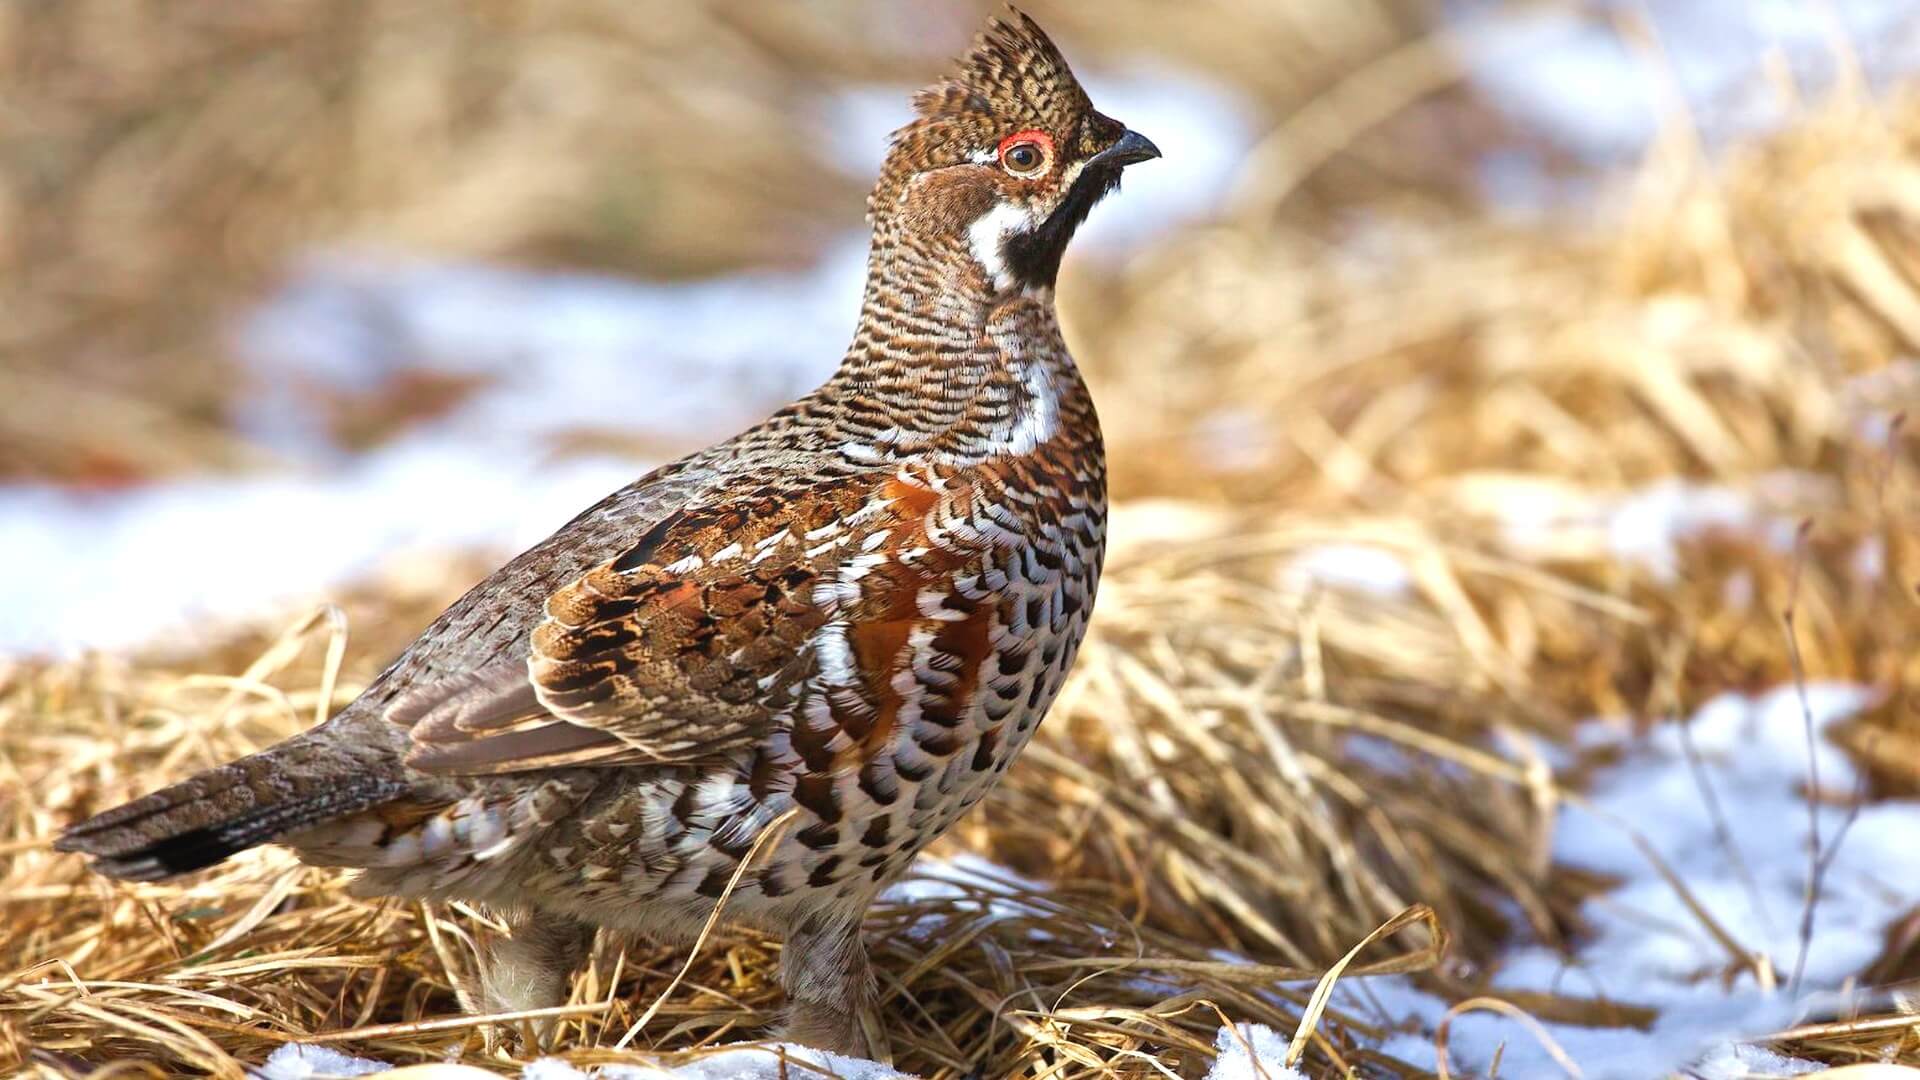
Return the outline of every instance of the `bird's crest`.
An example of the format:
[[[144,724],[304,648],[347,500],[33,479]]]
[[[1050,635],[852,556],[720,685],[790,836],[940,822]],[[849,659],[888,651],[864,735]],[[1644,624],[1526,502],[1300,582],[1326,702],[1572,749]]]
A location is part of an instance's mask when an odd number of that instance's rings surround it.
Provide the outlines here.
[[[1061,143],[1080,131],[1093,110],[1091,102],[1054,44],[1032,19],[1010,7],[1006,18],[993,17],[950,76],[914,95],[917,118],[894,133],[889,157],[870,201],[870,210],[878,211],[896,197],[912,173],[968,161],[983,149],[991,150],[1006,136],[1025,130],[1042,131]]]
[[[1007,18],[994,17],[950,76],[916,94],[913,105],[922,118],[933,119],[971,115],[993,117],[1045,130],[1059,131],[1068,128],[1091,108],[1091,103],[1057,47],[1031,18],[1010,6]]]

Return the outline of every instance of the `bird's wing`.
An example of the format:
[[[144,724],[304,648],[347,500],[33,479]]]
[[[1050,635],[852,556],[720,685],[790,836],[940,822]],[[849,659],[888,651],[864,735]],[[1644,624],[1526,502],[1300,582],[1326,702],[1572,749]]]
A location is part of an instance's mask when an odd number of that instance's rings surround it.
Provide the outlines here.
[[[411,729],[411,767],[453,774],[502,773],[563,766],[703,763],[723,759],[760,739],[778,715],[810,694],[826,695],[853,737],[867,733],[888,697],[916,624],[940,623],[949,649],[974,666],[987,650],[988,619],[967,616],[977,602],[954,599],[950,609],[926,615],[927,596],[952,593],[951,574],[978,558],[988,541],[940,527],[935,509],[966,489],[950,479],[931,486],[889,474],[833,481],[786,499],[766,496],[686,508],[660,521],[623,554],[589,571],[549,596],[526,663],[506,662],[409,692],[394,702],[387,715]]]

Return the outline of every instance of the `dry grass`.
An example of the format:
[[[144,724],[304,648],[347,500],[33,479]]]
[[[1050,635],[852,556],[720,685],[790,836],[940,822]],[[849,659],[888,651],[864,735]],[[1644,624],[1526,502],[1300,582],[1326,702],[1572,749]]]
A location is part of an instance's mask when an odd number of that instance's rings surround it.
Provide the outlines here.
[[[1416,904],[1434,913],[1368,948],[1344,974],[1401,967],[1456,1001],[1486,993],[1480,965],[1516,935],[1556,943],[1579,933],[1578,906],[1604,884],[1549,864],[1551,824],[1579,778],[1554,778],[1535,752],[1596,713],[1660,720],[1723,690],[1768,687],[1805,673],[1872,684],[1882,704],[1843,733],[1882,797],[1920,793],[1920,439],[1899,420],[1920,382],[1920,102],[1843,94],[1709,169],[1684,137],[1670,141],[1586,220],[1524,225],[1422,197],[1374,200],[1365,244],[1311,226],[1297,156],[1257,155],[1219,225],[1182,234],[1113,274],[1070,274],[1062,304],[1106,417],[1122,504],[1094,631],[1063,700],[1004,788],[946,840],[1046,883],[1044,894],[888,905],[870,921],[899,1065],[931,1077],[1191,1074],[1204,1068],[1222,1016],[1295,1030],[1321,973]],[[58,826],[178,775],[272,742],[342,702],[483,565],[401,567],[343,601],[352,648],[325,619],[288,636],[246,635],[211,653],[14,666],[0,674],[0,1064],[65,1077],[114,1059],[231,1077],[284,1041],[329,1038],[395,1062],[483,1059],[448,990],[473,915],[348,900],[338,876],[257,851],[186,884],[110,886],[44,848]],[[592,199],[607,159],[568,157],[580,145],[648,137],[649,116],[594,116],[534,136],[490,119],[410,161],[387,161],[375,129],[358,131],[352,168],[313,170],[339,131],[288,128],[243,151],[271,167],[219,212],[227,224],[293,201],[286,232],[221,264],[174,340],[188,341],[300,244],[359,228],[429,247],[632,266],[659,245],[730,263],[769,255],[746,245],[797,204],[732,190],[720,200],[765,214],[705,246],[625,228],[612,255],[567,200]],[[1592,526],[1512,527],[1519,502],[1592,519],[1623,492],[1672,476],[1749,493],[1803,532],[1786,547],[1737,531],[1683,542],[1671,577],[1618,557]],[[655,1013],[636,1045],[681,1049],[748,1038],[776,1007],[774,942],[723,930]],[[133,269],[96,279],[80,245],[46,292],[9,346],[69,357],[77,302],[148,304],[192,247],[158,233],[126,242]],[[563,1026],[569,1061],[597,1063],[672,980],[682,955],[638,942],[602,947]],[[1282,137],[1364,150],[1380,97],[1435,74],[1387,4],[1350,54],[1387,58]],[[901,77],[899,69],[716,4],[741,52],[729,80],[806,65],[823,79]],[[658,94],[622,47],[653,27],[609,29],[610,7],[560,35],[503,3],[471,18],[508,20],[516,48],[565,48],[616,89]],[[1787,1032],[1781,1049],[1837,1062],[1920,1059],[1910,1018],[1890,1012]],[[263,23],[262,73],[303,72],[278,94],[332,108],[314,88],[367,38],[328,5],[338,33],[308,36]],[[1293,558],[1332,543],[1391,550],[1410,570],[1411,588],[1392,594],[1315,587],[1289,571]],[[237,461],[210,391],[166,398],[144,432],[196,467]],[[1304,1060],[1313,1075],[1426,1075],[1372,1059],[1381,1031],[1334,1010],[1316,1017]],[[462,214],[439,218],[446,177],[487,163],[489,140],[567,157],[567,175],[476,180]],[[189,181],[231,159],[185,149],[193,132],[224,132],[201,101],[179,137],[155,127],[118,151]],[[86,475],[68,447],[27,428],[44,410],[7,409],[9,467],[35,474]],[[1607,1025],[1645,1022],[1645,1014],[1596,1000],[1538,995],[1513,1002],[1540,1019]],[[745,107],[723,123],[729,153],[763,154],[790,118]],[[106,217],[76,202],[48,221],[162,229],[164,207]],[[1912,927],[1891,936],[1878,981],[1920,976]],[[355,66],[341,100],[391,101],[386,66]],[[848,200],[856,188],[827,172],[783,200]],[[1267,87],[1222,59],[1230,75],[1277,107],[1323,86]],[[1231,59],[1238,45],[1175,35],[1175,48]],[[66,394],[45,372],[11,367],[4,378]],[[512,194],[535,180],[565,189],[557,204]],[[446,56],[460,72],[485,72],[485,51]],[[145,402],[136,377],[102,392]],[[730,184],[755,167],[724,159]],[[1381,743],[1405,759],[1383,771]]]
[[[0,714],[14,815],[4,843],[13,859],[4,885],[12,949],[26,964],[0,982],[0,1017],[12,1051],[47,1069],[122,1056],[238,1075],[236,1061],[258,1061],[279,1041],[350,1038],[358,1050],[398,1061],[438,1059],[471,1039],[472,1028],[408,1030],[404,1026],[454,1014],[445,964],[459,965],[465,915],[362,903],[342,896],[338,875],[299,867],[278,851],[253,852],[187,885],[111,887],[44,851],[41,840],[60,823],[150,783],[260,746],[312,720],[328,670],[323,658],[343,622],[317,619],[264,646],[250,665],[222,658],[17,668],[0,691]],[[1157,799],[1118,799],[1113,771],[1075,763],[1068,738],[1109,705],[1096,679],[1056,719],[1059,737],[1035,753],[993,818],[970,825],[955,846],[987,847],[1020,862],[1052,862],[1048,892],[991,901],[929,901],[887,906],[868,927],[883,968],[900,1064],[931,1075],[1005,1075],[1055,1065],[1069,1076],[1131,1070],[1142,1054],[1191,1067],[1207,1057],[1222,1014],[1293,1030],[1325,956],[1351,947],[1330,933],[1345,921],[1413,906],[1368,877],[1354,878],[1364,909],[1343,914],[1338,896],[1304,907],[1320,889],[1284,870],[1290,859],[1329,859],[1368,872],[1315,786],[1326,765],[1288,744],[1277,723],[1265,729],[1272,746],[1235,781],[1269,786],[1284,765],[1297,793],[1233,838],[1198,803],[1181,819],[1178,801],[1205,787],[1198,772]],[[657,1012],[641,1043],[677,1047],[740,1039],[777,1008],[772,942],[728,932],[704,952],[681,990]],[[678,952],[641,944],[605,951],[576,988],[576,1002],[598,1006],[568,1025],[567,1046],[611,1044],[661,991],[679,964]],[[1362,956],[1351,971],[1427,969],[1440,943],[1429,925]],[[371,609],[402,626],[426,617],[435,600],[412,573],[406,586],[369,590]],[[1143,601],[1163,591],[1166,568],[1149,559],[1136,571],[1117,569],[1112,592],[1122,613],[1133,583]],[[1368,1060],[1353,1031],[1330,1015],[1316,1055],[1338,1063]],[[1232,731],[1192,732],[1179,751],[1239,756]],[[1146,673],[1151,660],[1116,642],[1098,654]],[[1228,945],[1270,959],[1264,964],[1223,963],[1213,950]],[[1295,944],[1285,937],[1321,917],[1334,920]],[[179,671],[224,665],[238,676],[191,676]],[[579,1050],[568,1057],[583,1063],[617,1058],[606,1051]],[[1285,648],[1282,634],[1267,631],[1255,648]],[[331,694],[337,706],[357,689],[348,677]],[[1027,819],[1026,829],[1004,827],[1001,812]],[[1116,612],[1108,626],[1144,625]],[[449,591],[465,576],[458,570],[440,584]]]

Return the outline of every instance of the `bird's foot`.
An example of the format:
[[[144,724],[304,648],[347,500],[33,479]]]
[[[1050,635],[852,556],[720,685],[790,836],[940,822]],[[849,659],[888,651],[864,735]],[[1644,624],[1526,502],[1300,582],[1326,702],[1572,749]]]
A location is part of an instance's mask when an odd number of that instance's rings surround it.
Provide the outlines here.
[[[565,917],[539,913],[509,919],[507,936],[491,935],[480,941],[477,974],[455,982],[463,1008],[476,1015],[516,1014],[564,1005],[570,995],[572,976],[591,948],[594,928]],[[482,1028],[483,1045],[489,1054],[516,1047],[533,1050],[550,1049],[560,1024],[557,1017],[537,1017],[489,1024]]]
[[[782,950],[781,971],[790,1004],[781,1035],[782,1039],[839,1054],[891,1064],[890,1046],[881,1025],[876,1004],[876,985],[861,938],[859,912],[819,911],[789,930]]]
[[[795,1002],[788,1010],[787,1020],[778,1031],[777,1039],[845,1056],[892,1064],[890,1043],[880,1022],[877,1008],[870,1002],[849,1010],[814,1002]]]

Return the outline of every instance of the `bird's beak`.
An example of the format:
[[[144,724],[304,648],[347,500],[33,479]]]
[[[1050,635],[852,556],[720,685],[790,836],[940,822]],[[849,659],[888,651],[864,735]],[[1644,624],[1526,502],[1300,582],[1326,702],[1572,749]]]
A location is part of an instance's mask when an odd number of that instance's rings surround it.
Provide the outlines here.
[[[1089,159],[1088,165],[1094,167],[1106,167],[1118,169],[1128,165],[1161,157],[1161,152],[1148,138],[1128,129],[1113,145]]]

